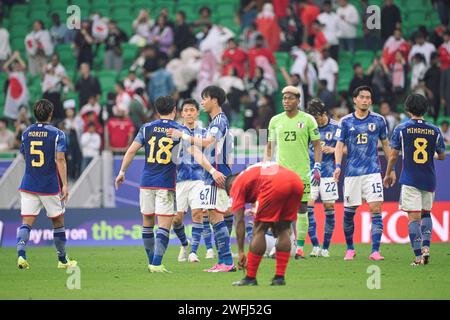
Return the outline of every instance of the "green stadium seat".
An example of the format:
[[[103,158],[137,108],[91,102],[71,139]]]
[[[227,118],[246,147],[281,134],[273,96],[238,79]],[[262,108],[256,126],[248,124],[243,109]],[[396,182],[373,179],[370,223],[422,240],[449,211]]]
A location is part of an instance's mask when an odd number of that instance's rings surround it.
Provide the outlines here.
[[[24,38],[22,37],[18,37],[16,38],[12,38],[10,41],[11,47],[13,51],[16,50],[18,50],[22,52],[25,51],[25,47]]]
[[[124,31],[128,36],[129,37],[131,37],[134,33],[132,26],[132,21],[119,21],[117,24],[118,28]]]
[[[123,54],[124,64],[124,68],[128,69],[132,64],[137,56],[138,52],[138,47],[135,46],[135,45],[127,43],[123,43],[125,44],[122,44]]]

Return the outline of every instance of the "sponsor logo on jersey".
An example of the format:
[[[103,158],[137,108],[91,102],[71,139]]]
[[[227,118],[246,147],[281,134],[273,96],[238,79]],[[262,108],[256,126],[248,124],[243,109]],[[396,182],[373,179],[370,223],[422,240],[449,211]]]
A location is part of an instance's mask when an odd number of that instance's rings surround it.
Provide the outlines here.
[[[368,125],[368,129],[372,132],[376,130],[376,126],[375,123],[369,123]]]

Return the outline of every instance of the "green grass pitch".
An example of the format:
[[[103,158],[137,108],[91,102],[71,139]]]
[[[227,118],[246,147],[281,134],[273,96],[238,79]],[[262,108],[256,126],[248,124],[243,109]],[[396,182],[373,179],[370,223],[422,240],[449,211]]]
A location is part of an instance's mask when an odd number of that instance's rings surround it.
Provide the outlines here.
[[[232,287],[231,283],[243,277],[243,272],[209,274],[201,271],[211,265],[211,260],[202,259],[200,263],[177,263],[178,247],[170,246],[164,259],[164,265],[174,273],[168,274],[152,274],[147,271],[146,257],[142,247],[74,247],[68,249],[68,254],[78,260],[81,273],[81,290],[68,290],[65,283],[70,275],[64,270],[56,269],[55,252],[54,248],[28,248],[27,255],[31,266],[30,270],[19,270],[16,266],[16,252],[14,248],[0,248],[0,299],[208,299],[352,299],[450,299],[450,244],[432,244],[431,262],[428,266],[411,267],[412,255],[410,245],[382,245],[382,254],[386,257],[386,261],[374,262],[368,260],[370,245],[356,245],[357,255],[355,261],[343,261],[344,245],[332,245],[330,258],[308,258],[304,260],[290,260],[286,277],[287,285],[283,287],[270,287],[269,283],[275,271],[275,261],[271,259],[263,259],[258,275],[259,287]],[[380,289],[368,289],[367,284],[368,279],[372,274],[367,271],[370,265],[377,265],[381,272]],[[204,257],[205,252],[203,246],[199,251],[199,258]],[[307,253],[311,246],[306,246]]]

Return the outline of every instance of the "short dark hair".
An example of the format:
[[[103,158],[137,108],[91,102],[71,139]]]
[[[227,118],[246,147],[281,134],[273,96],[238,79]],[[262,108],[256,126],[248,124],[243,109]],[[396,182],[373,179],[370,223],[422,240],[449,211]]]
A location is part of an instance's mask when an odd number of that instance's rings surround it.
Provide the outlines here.
[[[355,89],[354,90],[352,93],[352,97],[355,98],[359,95],[361,91],[369,91],[371,95],[372,100],[374,95],[371,87],[366,85],[362,85],[364,86],[360,86]]]
[[[199,106],[198,102],[194,99],[188,98],[190,99],[187,99],[183,100],[181,107],[181,111],[185,105],[189,104],[194,105],[197,110],[199,110]]]
[[[230,192],[232,185],[236,178],[237,178],[238,174],[233,174],[228,176],[227,175],[225,182],[225,189],[228,195],[230,194]]]
[[[445,125],[449,126],[450,125],[449,121],[445,120],[444,120],[442,121],[441,121],[440,125],[443,126],[441,125]],[[1,122],[1,118],[0,120]]]
[[[353,69],[356,69],[357,67],[361,67],[363,66],[359,63],[355,63],[353,66]]]
[[[211,85],[204,88],[202,92],[201,93],[201,97],[203,98],[208,97],[212,99],[217,99],[218,105],[221,107],[226,100],[226,95],[225,91],[221,88],[220,87]]]
[[[172,113],[176,105],[175,100],[172,96],[161,96],[156,99],[155,104],[156,109],[159,114],[164,116],[169,114]]]
[[[144,88],[140,87],[138,87],[134,92],[134,94],[141,96],[143,95],[145,91],[144,92]]]
[[[423,116],[427,111],[429,107],[429,103],[428,99],[424,96],[420,94],[414,93],[411,94],[406,97],[405,102],[405,111],[410,113],[415,116]]]
[[[186,19],[186,15],[185,11],[181,10],[177,12],[180,16],[182,16],[184,20]]]
[[[202,6],[201,9],[200,7],[198,13],[200,14],[201,12],[205,10],[207,11],[210,16],[212,12],[210,8],[206,6]]]
[[[37,121],[39,122],[43,122],[47,121],[52,114],[54,109],[53,103],[46,99],[40,99],[34,104],[33,109],[34,115]]]
[[[2,122],[6,124],[7,125],[8,124],[8,120],[6,118],[2,117],[0,117],[0,122]]]
[[[125,87],[123,81],[118,80],[117,82],[116,80],[116,86],[117,84],[120,88],[121,87],[122,90],[125,90]]]
[[[327,112],[326,107],[324,103],[321,99],[317,98],[313,98],[307,103],[307,107],[306,111],[313,116],[321,115]]]

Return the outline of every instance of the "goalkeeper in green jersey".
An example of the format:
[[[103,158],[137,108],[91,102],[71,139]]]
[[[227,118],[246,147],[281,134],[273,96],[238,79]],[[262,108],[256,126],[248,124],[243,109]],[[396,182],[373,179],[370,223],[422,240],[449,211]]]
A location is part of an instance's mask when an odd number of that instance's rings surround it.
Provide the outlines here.
[[[301,94],[297,88],[292,86],[287,86],[282,91],[282,101],[285,112],[275,116],[270,120],[268,141],[265,156],[265,160],[271,160],[274,152],[276,156],[276,163],[297,173],[304,183],[304,191],[300,207],[297,218],[297,244],[296,259],[304,258],[303,248],[307,233],[308,227],[307,203],[310,199],[310,185],[317,186],[320,184],[320,178],[322,155],[320,143],[320,136],[316,120],[310,115],[298,109]],[[310,168],[309,143],[311,141],[314,151],[314,166],[312,171]]]

